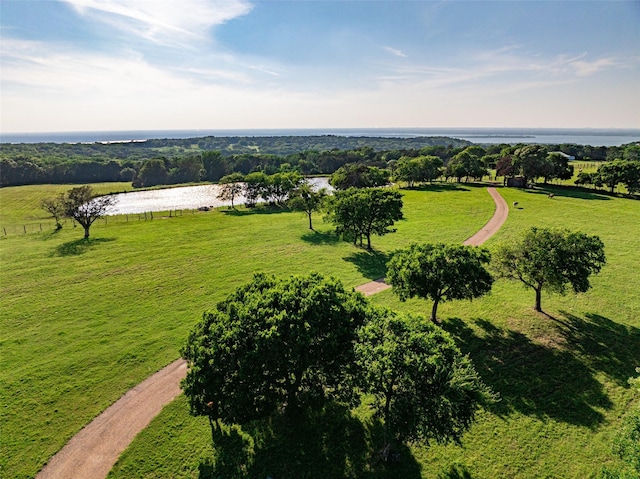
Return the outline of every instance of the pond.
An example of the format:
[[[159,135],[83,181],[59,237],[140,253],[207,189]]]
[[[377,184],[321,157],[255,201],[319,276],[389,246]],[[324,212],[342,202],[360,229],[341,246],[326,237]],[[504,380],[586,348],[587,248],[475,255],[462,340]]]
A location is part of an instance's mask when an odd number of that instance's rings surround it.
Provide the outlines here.
[[[230,201],[222,201],[217,198],[220,191],[220,186],[216,184],[180,187],[154,190],[135,191],[113,195],[116,199],[116,203],[109,211],[109,215],[136,214],[149,212],[190,209],[197,209],[203,207],[218,208],[216,207],[230,206]],[[331,190],[327,177],[306,179],[308,182],[318,188],[324,187]],[[244,196],[237,196],[234,201],[235,205],[244,204]]]

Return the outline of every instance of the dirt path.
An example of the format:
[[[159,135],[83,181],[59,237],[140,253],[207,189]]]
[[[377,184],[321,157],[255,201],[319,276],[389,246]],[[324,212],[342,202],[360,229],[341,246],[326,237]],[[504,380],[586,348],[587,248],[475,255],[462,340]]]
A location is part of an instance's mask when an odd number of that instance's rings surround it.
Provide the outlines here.
[[[508,215],[508,205],[504,199],[494,187],[488,187],[488,191],[495,203],[496,207],[494,214],[487,224],[485,224],[481,230],[463,242],[464,245],[475,246],[481,245],[497,232],[506,220]],[[391,287],[391,286],[385,283],[384,278],[379,278],[371,282],[366,283],[355,288],[358,291],[362,293],[366,296],[372,295]]]
[[[37,475],[35,479],[104,479],[122,453],[140,431],[146,427],[162,408],[181,393],[180,382],[185,375],[187,369],[185,360],[179,359],[170,364],[127,392],[126,394],[87,425],[60,450]],[[508,216],[508,205],[495,188],[489,186],[488,190],[496,204],[496,210],[492,218],[479,232],[464,242],[465,245],[480,245],[495,233],[502,225]],[[390,287],[382,278],[354,288],[367,296],[372,295]]]

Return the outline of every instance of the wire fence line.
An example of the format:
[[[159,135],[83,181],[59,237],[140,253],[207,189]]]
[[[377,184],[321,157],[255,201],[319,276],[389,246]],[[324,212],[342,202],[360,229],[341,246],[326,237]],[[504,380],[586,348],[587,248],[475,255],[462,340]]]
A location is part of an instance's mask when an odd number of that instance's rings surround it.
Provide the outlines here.
[[[181,210],[154,211],[140,213],[109,216],[105,216],[97,220],[94,224],[106,225],[117,223],[119,224],[132,222],[151,221],[155,219],[161,219],[174,218],[188,214],[194,214],[208,210],[198,209]],[[32,234],[45,233],[50,232],[56,228],[56,221],[51,217],[50,219],[4,225],[0,226],[0,233],[3,237],[12,236],[24,236]],[[79,226],[73,219],[65,219],[61,221],[63,227],[74,227]]]

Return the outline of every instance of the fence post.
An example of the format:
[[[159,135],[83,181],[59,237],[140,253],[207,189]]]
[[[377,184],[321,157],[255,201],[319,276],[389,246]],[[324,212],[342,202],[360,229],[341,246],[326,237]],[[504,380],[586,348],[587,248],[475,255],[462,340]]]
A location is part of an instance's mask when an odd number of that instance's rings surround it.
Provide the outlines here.
[[[7,236],[6,228],[4,226],[3,228],[5,237],[6,236]]]
[[[151,210],[150,215],[151,220],[153,220],[153,210],[152,212]]]
[[[26,225],[23,225],[24,234],[28,233],[27,232],[26,229]]]
[[[42,224],[40,223],[39,227],[40,225],[40,232],[42,232]]]

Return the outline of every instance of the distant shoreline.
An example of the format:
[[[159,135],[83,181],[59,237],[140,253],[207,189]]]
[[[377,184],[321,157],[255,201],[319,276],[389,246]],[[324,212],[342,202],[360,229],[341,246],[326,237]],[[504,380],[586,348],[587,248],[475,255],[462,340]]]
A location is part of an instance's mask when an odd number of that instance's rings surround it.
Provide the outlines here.
[[[213,137],[280,137],[303,136],[334,136],[388,138],[446,137],[461,139],[481,144],[518,143],[560,144],[569,143],[597,146],[615,146],[640,141],[640,129],[605,129],[587,128],[583,129],[553,128],[428,128],[348,128],[322,129],[243,129],[155,130],[121,131],[54,132],[50,133],[0,133],[0,143],[123,143],[142,142],[153,139],[179,139]]]

